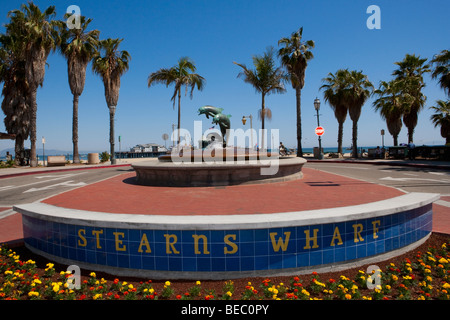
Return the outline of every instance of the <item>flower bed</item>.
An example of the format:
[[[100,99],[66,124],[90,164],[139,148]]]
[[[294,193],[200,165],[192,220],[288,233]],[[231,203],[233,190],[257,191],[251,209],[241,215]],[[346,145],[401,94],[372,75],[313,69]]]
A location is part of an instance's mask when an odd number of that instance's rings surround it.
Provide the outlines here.
[[[33,254],[23,247],[9,249],[4,246],[0,246],[0,300],[16,299],[23,300],[160,300],[249,300],[257,299],[274,300],[308,300],[313,299],[340,300],[450,300],[450,235],[433,234],[424,244],[415,250],[391,260],[377,263],[377,268],[368,271],[367,266],[335,273],[302,275],[287,277],[253,278],[223,281],[157,281],[128,278],[120,279],[110,275],[86,271],[82,272],[80,289],[69,289],[67,278],[71,275],[66,271],[68,266],[56,265]]]

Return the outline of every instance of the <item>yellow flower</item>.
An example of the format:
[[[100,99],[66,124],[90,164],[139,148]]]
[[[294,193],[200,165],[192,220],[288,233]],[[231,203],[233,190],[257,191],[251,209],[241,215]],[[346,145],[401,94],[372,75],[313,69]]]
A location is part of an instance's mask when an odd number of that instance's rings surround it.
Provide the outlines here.
[[[91,277],[96,278],[96,273],[95,272],[91,272],[90,275]]]
[[[232,296],[232,293],[229,291],[227,291],[226,294],[227,295],[230,297]]]
[[[441,258],[439,261],[439,263],[443,264],[448,263],[448,260],[444,258]]]
[[[39,292],[35,291],[30,291],[28,294],[29,297],[34,297],[32,296],[38,297],[39,296]]]
[[[95,300],[100,299],[102,298],[102,294],[99,293],[99,294],[94,295],[93,299]]]
[[[353,297],[349,294],[346,294],[345,297],[348,301],[349,300]]]
[[[170,286],[171,285],[170,281],[166,281],[165,284],[165,286]]]
[[[201,285],[201,282],[200,281],[196,281],[196,285]]]
[[[60,289],[60,288],[59,284],[55,283],[52,283],[53,287],[52,289],[56,294]]]

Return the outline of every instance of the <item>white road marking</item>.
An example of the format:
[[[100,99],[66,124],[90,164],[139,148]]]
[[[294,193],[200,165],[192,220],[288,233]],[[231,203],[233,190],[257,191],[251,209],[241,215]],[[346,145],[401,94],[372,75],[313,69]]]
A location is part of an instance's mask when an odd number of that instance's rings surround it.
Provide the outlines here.
[[[423,178],[396,178],[388,176],[389,177],[380,178],[379,180],[399,181],[411,181],[415,180],[428,181],[438,182],[442,183],[449,182],[446,180],[431,179]]]
[[[13,186],[8,186],[0,187],[0,191],[2,191],[31,186],[32,185],[45,183],[47,182],[59,180],[71,177],[77,175],[83,174],[86,172],[79,172],[81,173],[76,173],[60,175],[51,175],[35,177],[36,179],[47,178],[52,178],[52,179],[40,181],[35,182],[21,185]]]
[[[63,182],[56,184],[43,187],[39,188],[32,188],[23,192],[24,193],[33,192],[38,191],[51,189],[57,186],[73,187],[77,187],[84,186],[87,184],[83,182],[73,183],[73,179],[69,181]]]

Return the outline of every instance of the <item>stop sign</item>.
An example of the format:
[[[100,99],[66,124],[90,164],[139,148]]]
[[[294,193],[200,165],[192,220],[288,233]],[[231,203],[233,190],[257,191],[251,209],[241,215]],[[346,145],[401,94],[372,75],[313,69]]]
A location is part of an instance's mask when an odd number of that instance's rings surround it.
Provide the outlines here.
[[[324,133],[324,128],[320,126],[318,127],[316,127],[315,130],[315,134],[319,136],[322,136]]]

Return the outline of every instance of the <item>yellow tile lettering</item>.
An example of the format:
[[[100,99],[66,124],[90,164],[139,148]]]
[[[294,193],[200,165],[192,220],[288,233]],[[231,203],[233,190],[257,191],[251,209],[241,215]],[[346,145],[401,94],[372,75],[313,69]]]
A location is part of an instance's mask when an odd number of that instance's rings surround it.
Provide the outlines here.
[[[177,236],[174,234],[164,234],[164,236],[166,239],[166,253],[169,254],[173,254],[171,253],[177,254],[181,253],[175,248],[174,244],[177,243]]]
[[[230,237],[232,240],[236,240],[236,234],[229,234],[224,237],[224,242],[233,249],[228,249],[225,245],[224,250],[224,254],[233,254],[237,252],[238,250],[238,246],[234,243],[230,241]]]
[[[317,236],[319,229],[313,229],[313,237],[310,236],[310,232],[309,230],[305,230],[304,232],[306,236],[306,246],[303,248],[306,249],[317,248],[319,247],[317,243]],[[311,241],[313,242],[313,246],[311,248]]]
[[[283,237],[279,237],[277,241],[275,239],[276,234],[277,236],[277,232],[272,232],[274,233],[270,233],[270,237],[274,251],[277,252],[280,250],[281,247],[282,251],[286,251],[287,249],[288,244],[291,232],[284,232],[285,238],[284,242],[282,238]]]
[[[143,233],[140,244],[138,248],[138,252],[142,253],[143,252],[142,247],[144,246],[146,247],[145,252],[147,253],[151,253],[151,250],[146,233]]]
[[[115,237],[115,243],[116,251],[126,251],[126,247],[127,246],[123,245],[123,240],[119,239],[119,237],[124,238],[124,236],[125,236],[123,232],[113,232],[113,233]]]
[[[202,254],[199,249],[199,239],[202,239],[203,245],[203,254],[207,254],[211,253],[207,250],[207,237],[204,235],[192,235],[192,236],[194,239],[194,244],[195,254]]]

